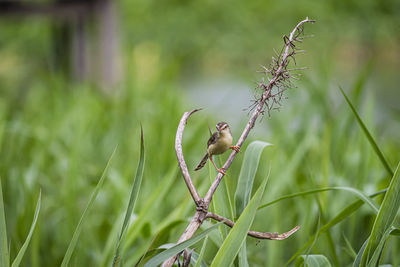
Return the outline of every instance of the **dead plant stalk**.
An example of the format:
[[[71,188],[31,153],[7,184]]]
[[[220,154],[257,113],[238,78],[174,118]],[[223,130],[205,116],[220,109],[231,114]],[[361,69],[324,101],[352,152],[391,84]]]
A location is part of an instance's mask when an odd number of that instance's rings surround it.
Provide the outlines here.
[[[256,92],[261,89],[261,95],[254,100],[253,108],[253,112],[246,126],[237,142],[236,146],[241,147],[245,141],[251,129],[253,128],[258,117],[265,114],[265,110],[269,114],[272,109],[279,108],[283,93],[288,88],[293,87],[291,80],[298,78],[291,74],[292,69],[287,68],[291,58],[295,63],[295,53],[304,51],[296,49],[295,43],[302,40],[301,36],[303,33],[303,25],[306,23],[314,23],[315,21],[307,18],[297,24],[288,37],[284,35],[284,45],[280,54],[273,58],[269,68],[263,67],[263,71],[267,77],[268,83],[263,81],[257,85]],[[193,199],[196,205],[196,212],[186,229],[179,239],[177,243],[180,243],[192,237],[201,225],[205,219],[210,218],[220,221],[224,221],[226,225],[233,227],[235,222],[216,214],[208,212],[208,209],[214,194],[224,175],[219,172],[204,198],[200,197],[192,181],[186,164],[182,150],[182,138],[184,129],[188,119],[191,115],[200,109],[196,109],[189,112],[185,112],[181,119],[176,133],[175,148],[179,166],[186,184]],[[249,231],[248,235],[253,237],[262,239],[279,240],[285,239],[298,230],[299,225],[287,232],[282,234],[274,233]],[[222,167],[227,171],[238,152],[233,150]],[[175,255],[163,263],[162,267],[168,267],[172,266],[179,255]]]

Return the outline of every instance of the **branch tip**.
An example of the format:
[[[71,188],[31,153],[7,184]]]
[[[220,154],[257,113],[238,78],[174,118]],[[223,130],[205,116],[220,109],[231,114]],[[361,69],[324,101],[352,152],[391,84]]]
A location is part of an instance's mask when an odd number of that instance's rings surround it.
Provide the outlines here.
[[[258,239],[279,240],[283,240],[289,237],[293,234],[298,230],[299,230],[300,226],[297,226],[287,232],[280,234],[276,232],[274,233],[266,232],[248,231],[247,235]],[[208,212],[206,216],[206,218],[210,218],[220,222],[222,222],[226,225],[232,228],[235,224],[234,222],[228,219],[214,213]]]

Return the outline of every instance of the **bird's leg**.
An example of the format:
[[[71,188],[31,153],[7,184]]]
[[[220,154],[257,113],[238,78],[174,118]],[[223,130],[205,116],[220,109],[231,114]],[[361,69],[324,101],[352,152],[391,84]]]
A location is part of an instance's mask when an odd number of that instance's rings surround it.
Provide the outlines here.
[[[225,175],[225,171],[224,168],[218,169],[212,158],[212,156],[210,156],[210,159],[214,166],[217,171],[222,174]]]
[[[237,151],[235,152],[240,152],[240,147],[238,146],[230,146],[232,147],[228,147],[231,149]]]

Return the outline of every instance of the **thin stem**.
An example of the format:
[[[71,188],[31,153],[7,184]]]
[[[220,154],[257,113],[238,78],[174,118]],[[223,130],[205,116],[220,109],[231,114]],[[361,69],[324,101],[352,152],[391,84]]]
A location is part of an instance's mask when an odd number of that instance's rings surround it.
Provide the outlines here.
[[[285,233],[280,234],[278,233],[262,232],[252,231],[248,231],[248,235],[255,238],[260,239],[278,240],[282,240],[287,238],[297,231],[300,227],[301,226],[297,226]],[[208,211],[206,218],[211,218],[220,222],[224,220],[224,224],[232,228],[235,224],[234,222],[228,219],[216,214],[209,212]]]

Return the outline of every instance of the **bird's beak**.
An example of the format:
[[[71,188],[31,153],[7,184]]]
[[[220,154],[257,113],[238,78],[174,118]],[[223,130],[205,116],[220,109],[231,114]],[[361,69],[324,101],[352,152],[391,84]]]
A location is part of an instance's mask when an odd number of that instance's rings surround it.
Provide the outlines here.
[[[220,131],[220,129],[218,125],[216,125],[216,130],[219,131]]]

